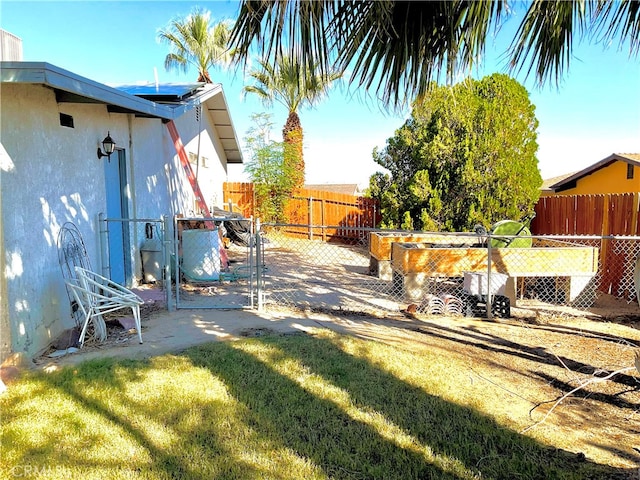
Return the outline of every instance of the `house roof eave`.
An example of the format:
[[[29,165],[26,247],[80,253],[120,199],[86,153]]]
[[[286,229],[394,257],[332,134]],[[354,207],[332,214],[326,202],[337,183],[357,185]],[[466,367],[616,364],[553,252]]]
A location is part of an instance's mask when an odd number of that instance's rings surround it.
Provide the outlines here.
[[[91,80],[45,62],[0,62],[0,83],[41,84],[54,90],[57,102],[90,103],[105,104],[109,111],[121,113],[131,113],[141,117],[157,118],[168,121],[173,119],[174,113],[170,107],[130,95],[112,87]]]
[[[235,127],[228,109],[228,104],[221,84],[214,84],[218,88],[211,88],[209,92],[203,92],[201,97],[204,104],[212,119],[224,149],[228,164],[243,164],[243,156],[237,136]]]

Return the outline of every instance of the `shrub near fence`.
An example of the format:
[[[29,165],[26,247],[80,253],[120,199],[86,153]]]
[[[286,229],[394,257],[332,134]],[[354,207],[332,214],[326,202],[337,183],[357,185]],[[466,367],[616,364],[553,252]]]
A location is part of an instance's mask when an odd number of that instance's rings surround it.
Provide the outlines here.
[[[288,203],[285,212],[288,224],[286,231],[292,236],[307,238],[320,238],[325,241],[334,240],[350,241],[360,239],[363,234],[363,228],[374,228],[381,218],[378,203],[372,199],[345,194],[312,189],[297,189]],[[252,183],[226,182],[224,186],[224,200],[225,204],[232,202],[235,212],[239,211],[247,218],[255,214],[255,197]]]

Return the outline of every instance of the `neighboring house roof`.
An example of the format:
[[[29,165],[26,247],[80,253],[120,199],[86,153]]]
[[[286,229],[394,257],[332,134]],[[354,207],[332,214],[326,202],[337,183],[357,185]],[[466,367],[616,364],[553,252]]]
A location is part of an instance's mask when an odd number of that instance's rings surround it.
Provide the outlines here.
[[[345,194],[357,196],[361,194],[358,184],[305,184],[303,188],[309,189],[325,191],[329,192]]]
[[[606,167],[614,162],[619,161],[625,162],[636,166],[640,166],[640,153],[614,153],[598,162],[580,171],[568,175],[556,182],[548,186],[549,190],[556,191],[566,185],[576,181],[598,170]]]
[[[551,187],[554,185],[575,174],[577,172],[572,172],[570,173],[569,173],[557,176],[544,180],[543,181],[542,186],[539,188],[543,191],[549,191],[549,192],[553,191]]]
[[[127,92],[128,87],[112,87],[91,80],[45,62],[17,62],[0,62],[0,83],[41,84],[53,89],[58,103],[94,103],[105,104],[109,112],[133,114],[138,117],[157,118],[166,121],[174,120],[202,103],[210,112],[227,157],[227,163],[242,163],[242,156],[229,113],[221,84],[190,84],[179,91],[183,93],[178,97],[170,85],[163,85],[162,93],[158,90],[155,95],[147,89],[145,95]],[[168,98],[165,91],[173,92]]]

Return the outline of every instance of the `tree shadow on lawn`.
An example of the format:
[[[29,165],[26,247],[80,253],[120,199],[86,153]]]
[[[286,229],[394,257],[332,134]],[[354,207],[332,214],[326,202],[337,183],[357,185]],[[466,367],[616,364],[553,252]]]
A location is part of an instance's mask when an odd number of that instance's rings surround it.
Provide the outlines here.
[[[13,397],[6,407],[14,415],[3,418],[2,445],[11,445],[11,454],[7,447],[0,458],[0,468],[6,463],[5,455],[11,455],[10,475],[15,477],[72,478],[78,475],[100,479],[137,478],[154,479],[265,478],[265,471],[241,459],[227,448],[223,439],[228,433],[211,426],[210,419],[225,414],[226,408],[209,400],[191,398],[189,404],[181,405],[170,397],[170,390],[175,387],[168,377],[162,387],[169,389],[169,394],[150,402],[129,391],[132,384],[143,381],[148,372],[163,367],[152,360],[121,360],[110,358],[102,360],[92,360],[52,373],[39,373],[39,386],[25,397]],[[38,412],[37,416],[20,408],[19,404],[40,396],[53,399],[58,393],[73,406],[63,405],[64,413]],[[27,435],[19,427],[11,428],[11,422],[23,423],[19,417],[27,415],[31,426]],[[166,364],[182,363],[192,366],[188,360],[173,356],[157,357]],[[194,412],[201,420],[196,428],[191,425],[194,421]],[[53,422],[44,433],[40,422]],[[215,462],[208,461],[213,456],[226,460]],[[31,436],[31,430],[38,433],[36,441]]]
[[[233,396],[248,406],[246,421],[268,438],[278,438],[286,447],[311,460],[331,477],[350,479],[372,478],[397,479],[445,478],[546,479],[626,478],[626,470],[596,464],[569,452],[545,446],[529,438],[511,431],[472,409],[446,401],[411,385],[382,370],[368,360],[346,353],[331,339],[292,335],[285,337],[261,337],[251,341],[257,350],[269,346],[270,353],[266,356],[241,349],[232,343],[196,347],[183,353],[196,364],[206,368],[224,381]],[[302,365],[305,375],[320,376],[308,385],[298,377],[289,377],[277,370],[289,361]],[[321,383],[320,394],[311,385]]]
[[[563,334],[571,336],[576,336],[619,344],[622,342],[635,347],[640,344],[640,340],[626,337],[614,336],[608,336],[601,332],[593,331],[583,328],[573,327],[561,324],[545,323],[542,325],[533,323],[528,325],[528,328],[539,330],[548,331],[554,333]],[[592,321],[603,321],[601,319]]]

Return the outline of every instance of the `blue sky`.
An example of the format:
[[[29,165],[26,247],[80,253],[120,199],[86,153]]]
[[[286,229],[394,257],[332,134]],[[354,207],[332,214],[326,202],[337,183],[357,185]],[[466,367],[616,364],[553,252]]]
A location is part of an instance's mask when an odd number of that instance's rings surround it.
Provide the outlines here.
[[[163,66],[168,47],[157,42],[157,31],[168,24],[173,17],[187,15],[195,5],[210,10],[215,21],[235,18],[239,3],[225,0],[202,2],[180,1],[40,1],[0,0],[0,26],[23,40],[23,58],[27,61],[44,61],[99,82],[112,85],[154,82],[154,68],[161,83],[194,81],[198,72],[167,72]],[[536,86],[533,78],[516,77],[528,90],[538,118],[539,167],[544,178],[580,170],[615,152],[640,152],[640,57],[629,57],[627,46],[613,45],[607,48],[584,39],[575,45],[572,62],[559,85]],[[406,115],[386,113],[372,92],[367,99],[352,89],[337,88],[316,109],[299,111],[305,134],[305,155],[307,183],[357,183],[367,187],[369,175],[382,169],[371,159],[374,146],[383,147],[386,141],[404,121]],[[241,73],[210,71],[213,81],[222,83],[238,138],[242,140],[251,124],[251,113],[272,112],[277,135],[286,119],[286,109],[276,104],[270,111],[256,98],[241,94],[245,82]],[[496,72],[507,72],[501,57],[518,22],[515,18],[507,20],[496,37],[488,40],[483,65],[471,74],[477,78]],[[237,181],[245,179],[241,167],[230,167],[229,181]],[[521,13],[524,7],[516,5],[515,14]]]

